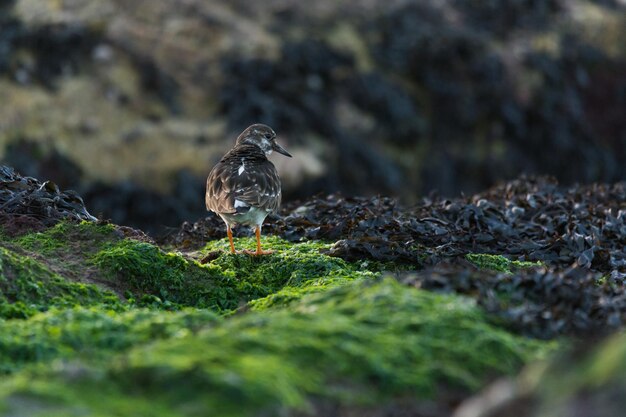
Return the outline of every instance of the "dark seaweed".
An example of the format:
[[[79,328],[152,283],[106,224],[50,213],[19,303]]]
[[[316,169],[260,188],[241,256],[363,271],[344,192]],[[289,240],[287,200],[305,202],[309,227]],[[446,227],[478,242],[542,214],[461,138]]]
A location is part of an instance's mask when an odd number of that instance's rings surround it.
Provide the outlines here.
[[[544,178],[523,178],[500,185],[473,196],[448,199],[433,197],[424,200],[423,204],[413,207],[402,207],[394,200],[386,197],[366,198],[351,198],[334,195],[313,198],[301,203],[290,203],[284,206],[280,216],[270,217],[264,226],[264,233],[276,234],[290,241],[305,239],[323,239],[337,242],[329,254],[349,260],[367,259],[415,264],[419,266],[435,265],[441,260],[472,253],[505,254],[516,260],[537,261],[561,267],[578,266],[609,275],[614,279],[626,278],[626,187],[624,183],[560,187],[554,179]],[[165,240],[175,245],[185,242],[199,246],[209,238],[225,235],[223,223],[214,215],[193,224],[185,222],[176,234],[171,235]]]
[[[479,304],[496,319],[515,331],[541,338],[551,338],[562,334],[585,336],[606,334],[623,326],[626,319],[626,291],[621,282],[602,279],[602,274],[593,272],[585,268],[573,267],[562,270],[542,267],[516,270],[512,274],[478,269],[467,262],[460,265],[445,264],[422,271],[396,274],[397,279],[409,285],[433,291],[462,293],[476,298]]]
[[[63,191],[52,181],[41,182],[31,177],[23,177],[15,172],[12,168],[5,166],[0,166],[0,223],[6,233],[15,234],[30,230],[36,230],[51,226],[62,220],[98,220],[89,214],[81,197],[73,190]]]

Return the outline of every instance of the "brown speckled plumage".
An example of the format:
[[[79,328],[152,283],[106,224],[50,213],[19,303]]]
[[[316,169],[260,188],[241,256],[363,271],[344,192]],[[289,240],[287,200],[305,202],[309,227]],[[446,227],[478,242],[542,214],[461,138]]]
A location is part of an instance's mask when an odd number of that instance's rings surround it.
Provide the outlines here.
[[[279,176],[274,166],[257,146],[245,144],[236,147],[229,151],[213,169],[207,180],[206,203],[207,209],[219,214],[236,214],[237,210],[242,211],[240,207],[235,208],[235,200],[239,200],[249,206],[263,209],[271,213],[277,210],[281,201],[281,185]],[[239,175],[239,170],[243,164],[244,171]]]
[[[257,239],[257,250],[254,254],[260,255],[264,253],[260,246],[260,232],[263,221],[267,215],[278,210],[281,200],[281,182],[275,167],[267,158],[269,154],[275,151],[287,156],[292,156],[276,142],[276,135],[270,127],[260,124],[256,124],[249,127],[240,134],[233,149],[226,154],[211,171],[208,177],[205,198],[207,209],[216,213],[223,219],[227,226],[227,230],[231,248],[231,252],[235,253],[231,230],[231,227],[237,224],[255,226]]]

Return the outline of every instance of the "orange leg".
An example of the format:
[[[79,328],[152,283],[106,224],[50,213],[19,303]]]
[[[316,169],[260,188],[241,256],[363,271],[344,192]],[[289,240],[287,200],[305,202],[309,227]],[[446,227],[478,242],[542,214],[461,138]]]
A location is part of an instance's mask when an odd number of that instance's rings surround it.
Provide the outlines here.
[[[273,251],[271,250],[264,251],[261,247],[261,243],[260,239],[261,235],[261,229],[258,225],[255,230],[256,238],[256,251],[244,251],[244,253],[257,256],[261,255],[265,255],[273,253]]]
[[[263,253],[261,247],[261,241],[260,243],[261,233],[260,228],[258,225],[255,230],[256,238],[256,244],[257,242],[256,249],[256,255],[260,255]]]
[[[227,225],[227,234],[229,239],[231,254],[235,254],[236,253],[234,245],[233,237],[232,232],[230,226]]]

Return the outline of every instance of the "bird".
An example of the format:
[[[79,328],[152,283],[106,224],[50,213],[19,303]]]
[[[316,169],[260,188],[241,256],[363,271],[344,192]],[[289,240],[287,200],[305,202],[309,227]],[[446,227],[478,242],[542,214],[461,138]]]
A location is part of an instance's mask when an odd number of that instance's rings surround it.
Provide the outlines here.
[[[265,255],[273,252],[262,250],[260,241],[262,224],[269,214],[277,211],[280,205],[282,196],[280,178],[274,165],[266,158],[274,151],[288,157],[293,156],[276,142],[276,134],[273,129],[264,124],[252,124],[237,137],[234,147],[224,155],[220,161],[212,168],[207,179],[205,200],[207,209],[217,214],[226,224],[231,254],[236,253],[233,240],[232,229],[236,225],[246,225],[255,227],[256,243],[256,251],[242,251],[245,253],[255,255]]]

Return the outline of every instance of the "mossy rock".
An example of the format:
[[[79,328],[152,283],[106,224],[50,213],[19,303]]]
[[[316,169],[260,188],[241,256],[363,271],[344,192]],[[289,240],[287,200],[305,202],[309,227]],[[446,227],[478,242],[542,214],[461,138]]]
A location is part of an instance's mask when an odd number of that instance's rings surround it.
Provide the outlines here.
[[[263,237],[264,248],[275,250],[273,254],[261,257],[239,254],[233,255],[227,252],[228,243],[224,240],[208,243],[202,253],[218,251],[222,253],[217,258],[204,265],[175,253],[168,253],[151,244],[128,239],[107,246],[93,257],[93,261],[109,279],[125,287],[142,305],[159,304],[166,307],[188,306],[213,309],[219,311],[231,311],[252,300],[267,297],[286,287],[291,294],[290,299],[295,299],[304,293],[323,289],[332,284],[377,276],[373,272],[359,270],[356,266],[341,259],[323,255],[318,251],[330,245],[314,242],[290,243],[276,237]],[[238,246],[254,246],[254,240],[247,238],[237,239]],[[268,301],[264,305],[275,304],[276,300]]]
[[[179,334],[165,332],[167,337],[150,343],[147,331],[154,321],[179,322],[175,312],[152,312],[140,320],[129,314],[119,315],[110,326],[117,330],[125,352],[120,354],[119,344],[98,336],[90,326],[60,325],[69,335],[65,340],[78,340],[82,350],[114,354],[113,360],[102,361],[86,357],[82,364],[60,364],[53,368],[32,368],[0,381],[0,416],[21,415],[28,409],[32,416],[62,416],[80,411],[83,415],[186,416],[210,415],[231,416],[275,415],[292,410],[307,411],[314,397],[345,405],[367,404],[397,397],[420,399],[429,398],[443,385],[474,391],[492,376],[513,373],[524,363],[544,356],[554,345],[515,336],[488,323],[484,315],[469,298],[435,294],[403,286],[390,279],[377,282],[363,281],[335,287],[321,293],[308,295],[286,307],[221,318],[211,317],[192,331],[185,327]],[[196,313],[191,313],[191,322],[198,324]],[[58,319],[49,312],[44,321]],[[80,312],[90,322],[90,312]]]
[[[122,351],[140,343],[147,343],[155,340],[181,336],[188,332],[193,332],[216,319],[216,315],[208,311],[188,310],[163,314],[157,311],[142,309],[120,312],[99,308],[72,307],[63,309],[53,308],[47,312],[36,315],[27,320],[12,320],[0,321],[0,374],[14,372],[29,364],[46,363],[59,358],[77,360],[81,358],[93,361],[110,356],[112,353]]]
[[[114,294],[89,283],[74,282],[66,279],[53,271],[37,260],[17,253],[6,248],[0,247],[0,318],[27,318],[39,311],[44,311],[53,306],[62,307],[70,307],[76,305],[88,306],[92,305],[107,306],[111,308],[121,308],[118,298]]]
[[[108,224],[63,222],[43,232],[28,234],[9,241],[9,246],[19,253],[12,259],[35,263],[50,272],[57,280],[74,288],[105,289],[108,297],[115,293],[123,304],[160,309],[177,309],[187,307],[206,308],[225,313],[235,310],[252,300],[264,299],[255,304],[257,308],[287,303],[311,292],[320,291],[330,286],[358,279],[371,279],[379,274],[341,259],[319,253],[329,248],[329,244],[317,242],[290,243],[276,237],[263,237],[264,248],[275,250],[272,255],[257,257],[242,254],[232,255],[228,252],[228,241],[224,239],[210,242],[194,257],[180,253],[168,252],[149,242],[126,237],[118,227]],[[34,306],[34,311],[44,311],[52,305],[60,304],[46,299],[29,300]],[[17,304],[3,307],[8,311],[3,316],[21,315],[25,317],[33,313],[11,312],[16,309],[23,310],[16,298]],[[237,247],[254,247],[255,241],[249,238],[236,239]],[[202,266],[196,259],[210,252],[216,258]]]
[[[4,243],[5,247],[14,251],[20,259],[36,261],[67,281],[77,283],[86,283],[106,291],[109,296],[116,293],[116,287],[102,285],[99,270],[88,260],[103,247],[123,238],[123,234],[117,230],[116,226],[109,224],[101,224],[87,221],[79,222],[64,221],[42,232],[36,232],[27,234],[14,239],[7,239]],[[45,309],[46,306],[44,302],[41,307]]]
[[[555,345],[516,336],[496,326],[470,298],[432,293],[404,286],[391,279],[381,279],[383,264],[353,263],[324,254],[332,244],[312,241],[291,243],[276,237],[263,236],[263,247],[275,253],[261,257],[229,253],[227,239],[208,242],[201,251],[185,253],[168,252],[129,230],[108,224],[63,222],[43,232],[4,240],[0,250],[0,368],[0,415],[66,416],[74,415],[194,416],[198,415],[247,416],[308,411],[317,400],[348,406],[378,404],[398,398],[420,400],[434,397],[441,386],[471,393],[494,376],[514,373],[526,362],[545,356]],[[250,238],[236,239],[237,249],[253,249],[256,242]]]

